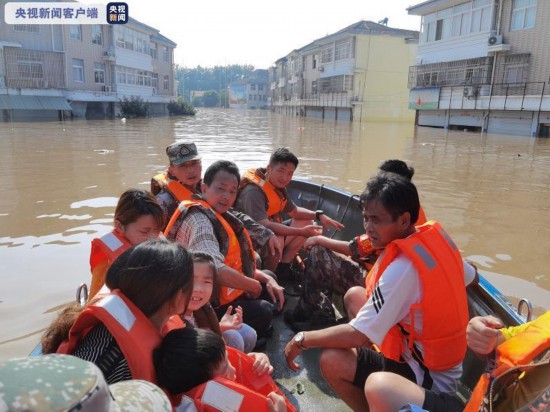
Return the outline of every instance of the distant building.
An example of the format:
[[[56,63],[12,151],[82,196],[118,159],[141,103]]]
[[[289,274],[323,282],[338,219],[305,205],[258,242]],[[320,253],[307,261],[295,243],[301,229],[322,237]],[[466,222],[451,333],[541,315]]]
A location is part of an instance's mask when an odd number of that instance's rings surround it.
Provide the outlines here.
[[[550,85],[548,81],[550,74],[550,2],[546,0],[474,0],[466,1],[444,0],[430,0],[408,8],[409,14],[422,16],[421,36],[415,64],[410,69],[409,76],[410,100],[409,107],[417,111],[417,125],[479,130],[498,133],[537,136],[548,136],[550,125]]]
[[[175,99],[176,91],[173,60],[173,52],[176,44],[160,34],[158,30],[131,18],[126,25],[43,25],[31,24],[11,25],[4,23],[4,1],[0,1],[0,92],[0,120],[31,120],[54,119],[72,115],[77,117],[98,118],[115,115],[119,112],[119,98],[137,96],[149,103],[149,113],[153,115],[163,115],[168,113],[166,107],[170,100]]]
[[[407,86],[408,68],[414,61],[418,39],[418,32],[393,28],[369,21],[360,21],[335,33],[315,41],[292,52],[276,61],[270,71],[270,104],[273,111],[286,114],[349,121],[355,120],[362,121],[412,121],[414,117],[408,109],[408,91]]]
[[[257,69],[247,78],[232,82],[228,85],[229,103],[229,107],[235,109],[266,109],[269,105],[268,101],[269,91],[269,74],[268,70]]]

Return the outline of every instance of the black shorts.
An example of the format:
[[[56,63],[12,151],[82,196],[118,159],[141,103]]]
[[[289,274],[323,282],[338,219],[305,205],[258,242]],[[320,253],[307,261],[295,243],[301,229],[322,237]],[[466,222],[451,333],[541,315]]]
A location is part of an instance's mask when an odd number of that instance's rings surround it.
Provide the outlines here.
[[[416,379],[415,374],[408,364],[395,361],[384,357],[382,354],[371,349],[359,348],[357,352],[356,372],[353,383],[356,386],[362,389],[364,388],[366,380],[371,373],[378,372],[391,372],[399,375],[415,383]],[[426,390],[424,403],[421,407],[427,411],[444,412],[456,412],[463,411],[465,405],[460,399],[451,394],[443,393],[436,393],[430,390]]]
[[[464,410],[465,404],[457,397],[452,394],[444,393],[437,393],[437,394],[429,390],[425,390],[425,399],[422,408],[428,411],[441,412],[460,412]]]
[[[415,374],[407,363],[401,363],[384,357],[382,354],[371,349],[359,348],[357,351],[357,356],[356,371],[353,383],[356,386],[363,389],[367,378],[371,373],[384,371],[387,372],[393,372],[413,382],[416,382]]]

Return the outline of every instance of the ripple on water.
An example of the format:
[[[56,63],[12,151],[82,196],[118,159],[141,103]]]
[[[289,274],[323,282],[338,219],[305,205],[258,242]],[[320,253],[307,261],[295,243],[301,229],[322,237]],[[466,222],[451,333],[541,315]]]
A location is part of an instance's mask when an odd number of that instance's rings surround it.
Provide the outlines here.
[[[80,201],[74,202],[69,207],[73,209],[84,207],[98,208],[105,207],[115,207],[118,201],[117,197],[100,197],[98,198],[93,198]]]

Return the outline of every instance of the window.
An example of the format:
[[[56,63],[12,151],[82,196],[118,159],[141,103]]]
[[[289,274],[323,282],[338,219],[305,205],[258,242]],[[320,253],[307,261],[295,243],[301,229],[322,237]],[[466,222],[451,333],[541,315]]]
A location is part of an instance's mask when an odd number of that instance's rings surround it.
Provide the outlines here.
[[[72,59],[72,65],[73,81],[78,82],[84,82],[85,79],[84,74],[84,61],[81,59]]]
[[[150,42],[150,55],[153,59],[157,59],[157,47],[156,43],[152,42]]]
[[[102,25],[92,25],[92,43],[95,44],[99,45],[103,45]]]
[[[536,14],[536,0],[513,0],[511,23],[511,30],[518,30],[532,28],[535,26]]]
[[[28,50],[21,50],[21,52],[17,58],[17,62],[18,74],[19,78],[24,79],[43,79],[43,63],[39,53],[34,51]]]
[[[262,84],[258,85],[258,91],[264,91],[264,86],[265,85]]]
[[[435,40],[441,40],[450,37],[452,32],[451,28],[452,24],[452,8],[448,8],[440,11],[437,14],[437,19],[435,23]]]
[[[317,61],[318,57],[317,55],[313,55],[312,58],[312,69],[315,69],[317,66]]]
[[[105,84],[105,63],[96,63],[98,62],[94,63],[94,79],[95,83],[104,84]]]
[[[435,40],[436,24],[436,15],[437,14],[433,13],[422,17],[422,27],[421,40],[423,43],[430,42]]]
[[[14,25],[13,27],[15,31],[24,31],[28,32],[39,33],[40,31],[39,25],[31,24],[16,24],[18,25]]]
[[[167,91],[169,90],[169,77],[170,76],[166,75],[164,77],[164,90]]]
[[[82,40],[82,29],[81,25],[75,25],[71,24],[70,26],[69,24],[69,37],[77,40]]]
[[[488,31],[491,29],[491,0],[474,0],[472,4],[471,31],[472,33]]]
[[[312,81],[311,87],[312,89],[312,94],[315,95],[317,94],[317,81]]]
[[[351,57],[352,43],[352,39],[350,38],[345,40],[337,42],[336,41],[335,48],[335,61],[346,59],[348,59]]]
[[[528,72],[530,58],[530,54],[524,53],[524,54],[507,55],[504,62],[504,66],[503,83],[522,83],[526,81]]]
[[[331,44],[330,46],[326,47],[322,50],[321,61],[323,63],[327,63],[332,61],[333,49]]]
[[[152,87],[157,88],[158,88],[158,73],[152,73],[151,79],[152,81]]]
[[[163,60],[164,62],[168,62],[170,61],[169,56],[169,52],[168,47],[164,46],[163,47]]]

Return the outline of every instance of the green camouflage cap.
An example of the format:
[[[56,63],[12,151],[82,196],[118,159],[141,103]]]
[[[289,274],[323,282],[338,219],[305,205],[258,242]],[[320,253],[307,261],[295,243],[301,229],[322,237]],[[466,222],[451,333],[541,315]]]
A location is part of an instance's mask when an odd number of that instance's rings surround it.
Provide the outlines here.
[[[172,411],[170,401],[161,389],[149,382],[137,380],[119,382],[108,386],[101,371],[93,363],[68,355],[55,355],[33,356],[22,358],[16,358],[0,363],[0,411],[80,411],[84,412],[107,411],[117,412],[122,411]]]
[[[195,144],[186,142],[177,141],[166,148],[166,152],[169,158],[170,163],[177,166],[192,160],[201,159]]]

